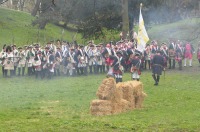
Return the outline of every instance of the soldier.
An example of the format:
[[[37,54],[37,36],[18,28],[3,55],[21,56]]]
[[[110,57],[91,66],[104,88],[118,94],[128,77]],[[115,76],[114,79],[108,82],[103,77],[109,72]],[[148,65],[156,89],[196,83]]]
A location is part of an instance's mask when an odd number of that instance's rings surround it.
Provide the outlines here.
[[[168,52],[169,56],[168,54],[169,58],[169,69],[172,69],[170,68],[175,69],[175,60],[176,50],[177,46],[175,42],[173,42],[169,45]],[[173,63],[173,64],[172,65],[172,63]]]
[[[199,63],[200,64],[200,43],[199,41],[197,52],[197,58]],[[200,68],[200,66],[199,64],[199,66]]]
[[[13,59],[14,65],[13,76],[16,76],[16,71],[18,64],[18,60],[17,56],[18,54],[18,50],[16,49],[16,45],[13,45],[12,47],[13,49],[12,53],[13,51]]]
[[[139,57],[140,55],[139,54],[136,54],[131,56],[132,57],[131,66],[131,70],[130,70],[132,74],[132,80],[136,80],[139,81],[140,79],[141,72],[140,69],[141,61]]]
[[[26,57],[25,51],[21,48],[23,47],[18,47],[18,51],[19,51],[17,56],[18,58],[18,76],[20,76],[21,75],[21,71],[22,71],[22,76],[24,76],[25,71]]]
[[[116,83],[121,82],[122,82],[122,77],[124,69],[125,61],[122,56],[124,54],[120,51],[119,51],[115,54],[117,54],[117,57],[112,55],[110,57],[111,60],[113,60],[113,62],[111,66],[113,69],[113,74],[116,80]]]
[[[5,77],[8,77],[8,71],[10,71],[10,78],[13,74],[14,66],[13,54],[11,46],[7,46],[6,50],[6,54],[2,56],[4,58],[2,59],[6,59],[5,60],[3,64],[4,67],[4,71]]]
[[[62,61],[62,55],[60,47],[57,47],[57,50],[55,56],[55,61],[56,61],[54,75],[56,76],[57,73],[59,77],[60,75],[60,69]]]
[[[45,47],[45,49],[46,50],[42,51],[42,55],[40,56],[41,58],[40,57],[41,61],[42,70],[41,73],[41,77],[42,79],[45,78],[45,77],[48,73],[48,68],[47,66],[48,64],[47,65],[48,61],[49,56],[48,58],[49,54],[49,47]]]
[[[111,48],[110,44],[107,44],[106,47],[102,53],[102,55],[105,59],[105,60],[107,71],[111,68],[109,68],[110,65],[111,67],[112,61],[109,56],[114,55],[114,53],[112,49]]]
[[[155,85],[158,85],[160,78],[161,73],[162,75],[162,70],[165,70],[164,65],[164,59],[162,55],[161,57],[161,52],[158,50],[156,54],[157,55],[154,55],[152,62],[152,76],[155,82],[154,86]]]
[[[88,57],[86,52],[88,52],[84,50],[84,46],[82,45],[79,46],[80,48],[77,53],[78,62],[77,73],[79,75],[80,75],[79,68],[81,72],[81,75],[87,75],[87,69]]]
[[[148,43],[144,52],[145,62],[144,68],[147,69],[147,63],[148,65],[148,69],[151,69],[151,61],[150,63],[151,59],[151,49],[149,44]]]
[[[101,46],[99,45],[95,46],[97,47],[97,73],[100,73],[98,72],[103,73],[103,58],[101,54]]]
[[[49,50],[49,53],[47,61],[48,74],[48,78],[51,79],[52,79],[53,73],[54,75],[55,61],[55,56],[53,54],[53,50]]]
[[[163,43],[160,49],[161,51],[161,55],[163,56],[164,60],[164,67],[167,67],[167,62],[169,57],[168,54],[168,49],[166,44],[164,43]]]
[[[67,65],[68,63],[67,68],[67,69],[69,72],[69,76],[74,76],[76,71],[75,70],[76,63],[75,58],[75,54],[74,50],[76,50],[72,47],[70,50],[70,51],[67,56],[67,62],[68,60]]]
[[[184,53],[184,48],[183,50],[182,44],[178,44],[177,46],[176,53],[176,61],[178,62],[179,66],[179,70],[182,70],[182,61]]]
[[[90,75],[91,74],[92,74],[94,71],[95,75],[97,72],[97,51],[96,47],[92,44],[91,43],[90,48],[88,52],[89,64]],[[92,68],[93,70],[93,71],[92,73]]]
[[[41,72],[42,68],[41,65],[41,61],[40,57],[41,55],[41,51],[39,51],[38,53],[37,51],[37,55],[36,53],[33,61],[33,65],[35,69],[35,78],[37,79],[39,75],[41,78]]]
[[[186,61],[189,60],[189,66],[192,67],[192,61],[194,49],[192,45],[190,43],[186,43],[185,47],[184,56],[184,67],[186,67]]]
[[[6,52],[6,44],[4,44],[2,51],[0,53],[0,65],[2,65],[2,73],[4,78],[5,76],[4,68],[3,64],[5,60],[6,59],[2,57],[5,56]]]
[[[33,62],[35,55],[35,51],[34,53],[33,48],[30,44],[30,46],[28,46],[27,56],[26,56],[28,71],[28,76],[30,76],[34,73],[33,68]]]

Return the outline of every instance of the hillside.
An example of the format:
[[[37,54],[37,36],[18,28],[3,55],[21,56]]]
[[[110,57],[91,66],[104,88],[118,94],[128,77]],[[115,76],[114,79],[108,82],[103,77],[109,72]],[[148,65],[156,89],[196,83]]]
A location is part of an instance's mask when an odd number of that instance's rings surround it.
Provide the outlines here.
[[[42,44],[46,41],[52,40],[61,39],[63,29],[57,26],[50,24],[47,25],[45,30],[38,30],[37,26],[32,27],[31,23],[34,18],[30,14],[22,12],[0,8],[0,46],[1,46],[5,43],[9,44],[13,43],[13,40],[17,45],[21,45],[30,44],[33,42],[39,42]],[[70,41],[72,41],[72,36],[77,33],[69,32],[65,30],[63,35],[63,39]],[[76,38],[80,41],[81,39],[81,35],[79,34],[77,34]]]
[[[194,18],[192,19],[188,19],[184,20],[174,23],[169,24],[165,24],[154,26],[150,29],[147,31],[150,37],[150,39],[160,40],[160,42],[165,42],[167,43],[170,39],[174,39],[178,40],[191,42],[193,45],[197,45],[197,42],[199,42],[200,34],[200,26],[199,28],[200,23],[200,19],[198,18]]]
[[[7,44],[12,44],[13,42],[18,45],[32,44],[34,42],[38,42],[42,45],[46,42],[50,40],[55,40],[63,38],[63,39],[72,42],[72,37],[77,33],[65,30],[63,36],[62,35],[63,28],[56,26],[52,24],[48,24],[45,29],[46,30],[38,30],[37,26],[32,27],[31,23],[34,18],[30,14],[18,11],[11,10],[3,8],[0,8],[0,46],[1,46],[6,43]],[[180,21],[175,23],[158,25],[154,26],[153,26],[147,31],[151,40],[155,40],[154,39],[159,41],[159,43],[166,42],[166,43],[171,39],[178,39],[182,41],[188,41],[192,43],[193,45],[197,45],[198,40],[199,42],[200,26],[199,28],[200,23],[200,19],[196,18],[192,18],[194,19],[189,19]],[[119,36],[120,35],[116,32],[112,33],[114,32],[107,31],[106,39],[108,39],[106,41],[110,41],[110,38],[118,38]],[[76,40],[80,43],[84,43],[87,41],[82,39],[81,38],[81,34],[77,34],[76,36]],[[95,42],[97,43],[101,41],[105,41],[106,40],[96,40]]]

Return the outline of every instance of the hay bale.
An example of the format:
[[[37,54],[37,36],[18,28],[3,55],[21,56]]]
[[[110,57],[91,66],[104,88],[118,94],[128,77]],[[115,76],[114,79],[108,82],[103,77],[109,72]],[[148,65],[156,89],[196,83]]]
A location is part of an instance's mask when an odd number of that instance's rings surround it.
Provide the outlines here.
[[[107,115],[111,114],[112,109],[111,105],[111,101],[103,100],[93,100],[91,103],[90,109],[90,113],[93,115],[100,115],[98,116],[103,115]]]
[[[116,88],[116,83],[114,79],[112,78],[107,78],[105,79],[104,79],[102,83],[98,89],[97,94],[96,92],[97,97],[101,100],[111,100],[111,98],[112,98]]]
[[[117,102],[112,103],[112,114],[116,114],[128,111],[129,109],[130,111],[129,104],[130,102],[126,100],[122,99],[121,98],[120,102],[116,103]]]
[[[140,96],[136,96],[135,99],[135,107],[138,108],[142,108],[142,106],[144,99],[147,95],[143,92],[142,93]]]
[[[119,83],[118,85],[117,83],[117,88],[122,90],[122,98],[128,101],[129,103],[129,107],[130,109],[134,109],[135,107],[135,99],[133,93],[133,89],[130,84],[126,83]]]

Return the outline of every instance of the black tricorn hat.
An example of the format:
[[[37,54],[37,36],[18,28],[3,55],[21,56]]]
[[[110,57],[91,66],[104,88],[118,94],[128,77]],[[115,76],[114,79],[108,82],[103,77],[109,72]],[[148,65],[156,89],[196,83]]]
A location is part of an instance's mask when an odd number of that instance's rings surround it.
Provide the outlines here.
[[[3,49],[6,48],[6,44],[4,44],[3,47]]]
[[[116,54],[118,54],[122,55],[123,54],[122,51],[117,51]]]
[[[8,52],[8,49],[11,53],[12,51],[12,47],[11,46],[7,46],[6,48],[6,52]]]

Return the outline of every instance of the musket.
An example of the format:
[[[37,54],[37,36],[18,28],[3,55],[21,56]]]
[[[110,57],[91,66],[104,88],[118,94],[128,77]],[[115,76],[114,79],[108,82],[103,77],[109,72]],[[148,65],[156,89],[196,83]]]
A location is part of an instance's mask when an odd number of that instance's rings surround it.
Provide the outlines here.
[[[64,31],[65,33],[64,28],[61,33],[61,38],[60,42],[62,43],[63,39]]]

